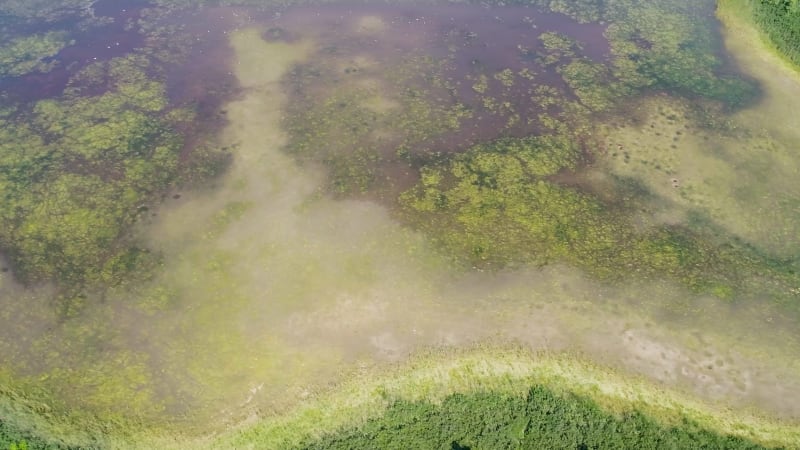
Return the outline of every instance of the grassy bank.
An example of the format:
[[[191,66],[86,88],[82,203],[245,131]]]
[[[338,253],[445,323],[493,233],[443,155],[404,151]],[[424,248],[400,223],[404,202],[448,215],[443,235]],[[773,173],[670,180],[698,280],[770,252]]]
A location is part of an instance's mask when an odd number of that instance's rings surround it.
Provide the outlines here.
[[[486,446],[489,441],[469,440],[469,435],[485,431],[485,439],[496,433],[495,438],[512,442],[543,445],[556,442],[579,444],[581,439],[592,439],[588,430],[605,427],[609,438],[635,444],[662,442],[690,442],[693,436],[712,446],[751,448],[761,446],[791,446],[800,440],[800,427],[700,402],[690,397],[582,360],[574,355],[534,354],[521,349],[480,347],[451,354],[432,352],[380,374],[358,374],[334,390],[314,397],[287,415],[264,418],[222,435],[209,444],[214,448],[279,448],[356,446],[368,437],[398,439],[409,444],[418,438],[446,440],[462,431],[467,439],[457,444]],[[434,429],[436,421],[455,413],[454,408],[465,413],[453,427],[463,426],[461,430]],[[538,426],[547,414],[547,410],[563,419],[560,430],[545,430]],[[531,432],[538,429],[541,441]],[[547,440],[560,435],[561,441]]]
[[[779,57],[796,70],[800,70],[800,5],[797,1],[785,0],[718,0],[717,16],[726,26],[751,35],[762,43],[766,50]]]
[[[148,428],[131,418],[102,419],[86,412],[75,410],[63,415],[64,405],[59,405],[53,399],[15,388],[5,380],[0,379],[0,450],[46,450],[132,448],[184,448],[189,438],[177,432]]]
[[[705,402],[679,392],[586,361],[579,355],[535,353],[516,347],[480,346],[456,351],[430,351],[389,369],[357,371],[348,380],[326,391],[313,392],[292,411],[263,417],[254,416],[236,428],[212,437],[195,439],[121,430],[120,425],[95,423],[94,429],[77,432],[65,424],[57,425],[46,413],[29,408],[15,415],[34,427],[28,430],[19,423],[0,423],[0,448],[49,448],[212,448],[216,449],[357,448],[471,448],[592,448],[597,445],[635,448],[795,448],[800,439],[800,426]]]

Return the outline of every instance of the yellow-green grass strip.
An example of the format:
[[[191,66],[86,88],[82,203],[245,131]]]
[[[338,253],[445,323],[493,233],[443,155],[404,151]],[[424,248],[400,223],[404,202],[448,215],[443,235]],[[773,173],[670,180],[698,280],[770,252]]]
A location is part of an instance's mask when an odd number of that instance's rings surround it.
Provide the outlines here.
[[[636,409],[666,425],[679,425],[684,417],[713,432],[738,436],[763,445],[793,448],[800,440],[800,425],[760,415],[755,411],[735,411],[722,405],[703,401],[676,390],[664,388],[640,377],[624,374],[614,369],[591,363],[579,354],[557,354],[534,352],[515,346],[480,345],[469,349],[440,351],[430,350],[413,358],[408,362],[377,373],[364,372],[355,374],[332,390],[310,397],[288,413],[261,418],[241,425],[206,442],[211,448],[292,448],[304,440],[363,424],[370,418],[378,417],[396,400],[440,402],[450,394],[484,392],[524,396],[533,385],[543,385],[556,392],[568,392],[587,397],[611,412],[620,413]]]

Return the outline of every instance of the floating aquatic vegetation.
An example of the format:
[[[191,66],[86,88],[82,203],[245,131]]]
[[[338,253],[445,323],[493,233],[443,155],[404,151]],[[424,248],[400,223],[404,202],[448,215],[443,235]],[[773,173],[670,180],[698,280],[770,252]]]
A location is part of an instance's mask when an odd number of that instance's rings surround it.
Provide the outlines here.
[[[53,58],[60,50],[75,42],[69,40],[65,32],[52,31],[42,34],[13,39],[0,47],[0,78],[7,77],[15,77],[31,73],[41,73],[50,71],[58,62]]]

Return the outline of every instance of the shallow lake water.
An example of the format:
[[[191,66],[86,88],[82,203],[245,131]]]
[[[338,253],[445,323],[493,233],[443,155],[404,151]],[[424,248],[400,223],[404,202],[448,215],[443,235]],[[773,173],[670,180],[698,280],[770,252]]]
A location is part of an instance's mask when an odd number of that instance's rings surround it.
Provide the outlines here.
[[[284,127],[290,102],[315,92],[313,82],[299,86],[291,71],[315,63],[324,70],[340,63],[337,81],[345,89],[364,84],[377,111],[397,109],[383,69],[420,54],[444,61],[454,89],[439,92],[442,104],[480,102],[473,85],[476,65],[488,73],[528,67],[537,78],[508,87],[496,82],[488,93],[509,102],[508,113],[468,117],[462,127],[431,140],[444,154],[501,135],[519,136],[538,131],[538,125],[527,120],[543,111],[523,96],[534,83],[562,83],[555,71],[519,57],[519,47],[545,31],[558,31],[584,41],[586,56],[600,62],[610,55],[602,24],[581,24],[563,15],[518,7],[444,6],[357,6],[339,5],[256,12],[241,8],[213,8],[191,26],[215,31],[188,67],[237,86],[235,96],[207,103],[208,118],[225,109],[213,141],[231,149],[232,165],[211,187],[176,191],[135,231],[149,249],[164,256],[158,275],[149,283],[112,289],[72,318],[59,317],[52,305],[53,286],[21,286],[8,271],[0,273],[0,351],[4,375],[26,387],[35,387],[61,403],[105,417],[129,417],[205,430],[238,422],[254,412],[280,412],[355,371],[400,362],[421,349],[458,347],[478,342],[516,342],[534,349],[570,352],[715,401],[800,421],[800,344],[796,322],[765,302],[733,302],[695,293],[670,280],[638,280],[605,283],[576,268],[559,264],[492,270],[458,267],[421,233],[401,224],[383,196],[342,196],[330,191],[325,167],[316,160],[302,161],[285,151],[291,135]],[[719,228],[775,255],[792,256],[800,252],[800,198],[797,114],[800,80],[759,59],[740,37],[730,34],[725,41],[736,63],[761,84],[765,98],[729,117],[741,135],[703,130],[686,119],[686,101],[657,92],[640,99],[636,126],[609,119],[602,145],[626,148],[627,158],[608,150],[595,160],[584,182],[599,190],[613,176],[635,177],[655,195],[655,211],[642,222],[686,224],[693,211],[702,210]],[[169,93],[177,100],[203,99],[203,83],[188,75],[186,83],[173,80]],[[388,160],[384,175],[400,191],[417,179]],[[515,113],[520,122],[505,127]]]

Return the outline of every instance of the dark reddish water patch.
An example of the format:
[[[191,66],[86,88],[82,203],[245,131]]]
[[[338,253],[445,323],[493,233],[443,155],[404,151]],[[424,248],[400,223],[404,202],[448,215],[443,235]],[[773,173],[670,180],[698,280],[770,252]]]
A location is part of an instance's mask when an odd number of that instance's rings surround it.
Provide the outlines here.
[[[134,20],[140,17],[142,9],[149,6],[149,2],[142,0],[98,0],[93,3],[92,9],[95,16],[104,17],[109,17],[113,18],[117,21],[121,21]]]
[[[564,15],[524,6],[512,6],[489,8],[476,5],[391,5],[385,4],[357,5],[337,4],[312,7],[293,8],[274,15],[265,29],[270,38],[290,40],[299,35],[314,35],[320,43],[321,58],[325,52],[345,61],[365,54],[385,68],[399,67],[411,57],[426,56],[443,63],[438,75],[449,84],[449,88],[431,86],[425,79],[431,74],[419,73],[419,86],[425,86],[429,96],[446,105],[464,104],[472,113],[472,118],[464,120],[459,130],[447,133],[426,144],[425,148],[444,153],[461,151],[473,144],[502,136],[522,136],[541,131],[538,118],[540,114],[559,114],[560,106],[541,107],[532,98],[536,86],[551,86],[568,99],[575,98],[554,65],[544,67],[539,58],[546,51],[539,37],[546,32],[555,32],[566,35],[580,43],[578,56],[599,63],[608,62],[611,56],[610,45],[604,34],[606,27],[600,24],[582,24]],[[510,70],[514,75],[513,83],[508,87],[495,77],[503,70]],[[482,75],[488,82],[484,92],[474,87]],[[494,100],[499,108],[488,107],[485,102],[488,98]],[[306,89],[305,96],[315,95],[312,89]],[[377,18],[381,21],[365,21],[367,17]]]
[[[378,176],[393,185],[389,190],[403,190],[416,182],[417,172],[413,166],[444,154],[463,151],[472,145],[505,136],[525,136],[543,131],[539,114],[560,114],[561,105],[542,106],[533,99],[535,87],[544,86],[555,88],[565,99],[576,100],[554,65],[545,66],[540,59],[547,52],[540,40],[541,33],[555,32],[568,36],[581,44],[576,56],[598,63],[607,63],[612,56],[609,43],[604,35],[606,27],[600,24],[582,24],[564,15],[522,6],[487,8],[476,5],[447,5],[334,4],[328,5],[290,8],[260,19],[265,39],[292,41],[304,36],[313,37],[318,44],[317,58],[329,67],[346,66],[362,57],[375,64],[367,68],[368,77],[381,78],[388,89],[396,92],[407,87],[418,87],[438,105],[448,108],[459,104],[471,111],[471,117],[463,120],[459,128],[416,144],[412,151],[412,165],[396,158],[396,142],[391,137],[379,143],[364,144],[380,147],[382,157]],[[362,74],[358,68],[345,67],[336,80],[307,81],[316,64],[313,56],[310,62],[295,70],[297,81],[289,81],[290,96],[295,104],[317,103],[320,95],[333,95],[337,83]],[[403,80],[403,86],[393,86],[391,71],[401,67],[405,70],[413,69],[415,58],[427,58],[435,63],[420,63],[419,73]],[[513,73],[513,83],[502,83],[500,73],[507,70]],[[488,83],[485,90],[474,88],[483,75]],[[500,105],[497,109],[486,104],[487,99]],[[432,75],[445,83],[431,83]]]
[[[219,104],[215,99],[222,94],[230,93],[236,82],[231,66],[233,54],[228,42],[229,34],[253,22],[252,16],[245,10],[238,8],[208,8],[203,10],[190,13],[186,16],[174,19],[174,24],[184,24],[186,33],[193,41],[185,62],[170,67],[167,74],[167,92],[171,102],[179,104],[194,104],[198,106],[200,114],[215,112],[215,107],[206,104]]]
[[[77,22],[64,23],[57,26],[50,25],[48,29],[37,30],[43,32],[62,29],[70,31],[70,38],[75,43],[66,47],[48,61],[55,61],[59,64],[52,70],[46,73],[33,73],[18,77],[0,79],[0,91],[6,93],[10,101],[28,102],[57,96],[61,94],[72,76],[88,64],[109,59],[127,54],[136,49],[144,46],[145,39],[138,31],[135,23],[147,3],[137,0],[118,1],[114,0],[101,0],[93,6],[95,16],[113,19],[111,23],[99,26],[92,26],[84,31],[71,31],[79,28]]]
[[[229,34],[263,19],[245,8],[227,7],[212,7],[186,13],[171,20],[169,24],[183,26],[186,33],[192,40],[188,55],[182,64],[171,65],[167,70],[167,95],[172,105],[189,107],[196,113],[196,120],[188,124],[181,130],[187,138],[181,158],[186,159],[195,148],[224,126],[228,122],[223,105],[238,93],[238,82],[232,70],[233,54],[229,44]]]
[[[597,61],[606,60],[610,55],[610,46],[603,34],[606,27],[600,24],[582,24],[562,14],[547,12],[527,6],[513,6],[486,8],[475,5],[399,5],[381,4],[359,5],[337,4],[312,7],[301,7],[273,14],[271,21],[277,28],[284,27],[289,30],[301,30],[313,35],[320,35],[333,42],[352,37],[359,27],[359,20],[368,16],[381,18],[386,27],[381,31],[373,33],[365,32],[362,39],[356,40],[366,49],[377,49],[383,52],[404,52],[423,50],[434,56],[448,57],[449,45],[460,37],[474,55],[464,55],[468,61],[470,56],[480,57],[487,65],[502,69],[508,67],[518,59],[520,45],[528,47],[538,45],[538,36],[545,32],[558,32],[569,36],[583,43],[585,55]]]

